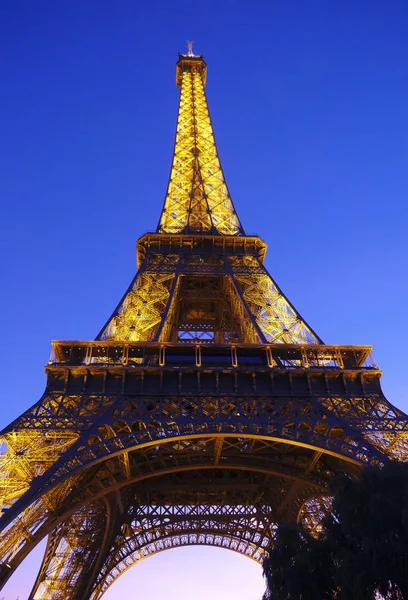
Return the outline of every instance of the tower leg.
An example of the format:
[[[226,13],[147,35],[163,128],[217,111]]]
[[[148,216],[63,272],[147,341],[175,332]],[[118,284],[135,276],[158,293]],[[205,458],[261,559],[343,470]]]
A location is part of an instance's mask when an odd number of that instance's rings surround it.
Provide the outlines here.
[[[28,600],[88,600],[99,566],[109,539],[112,522],[112,509],[109,499],[105,500],[87,505],[64,521],[59,524],[49,537],[41,568]]]

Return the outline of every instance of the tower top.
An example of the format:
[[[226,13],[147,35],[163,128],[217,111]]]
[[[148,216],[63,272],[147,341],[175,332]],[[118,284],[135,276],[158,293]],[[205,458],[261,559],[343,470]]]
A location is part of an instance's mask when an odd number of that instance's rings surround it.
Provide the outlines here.
[[[194,55],[192,48],[192,42],[188,42],[188,50],[186,54],[179,54],[176,69],[176,82],[180,90],[179,109],[173,158],[168,187],[162,212],[157,229],[157,233],[180,234],[231,235],[243,235],[244,231],[232,202],[221,166],[215,141],[204,88],[206,80],[206,64],[202,55]]]
[[[192,72],[196,71],[200,73],[203,85],[205,86],[206,82],[206,76],[207,66],[202,55],[194,55],[192,48],[193,44],[192,40],[187,42],[188,49],[186,54],[179,53],[179,59],[176,65],[176,83],[179,88],[181,88],[182,80],[182,74],[187,71]]]

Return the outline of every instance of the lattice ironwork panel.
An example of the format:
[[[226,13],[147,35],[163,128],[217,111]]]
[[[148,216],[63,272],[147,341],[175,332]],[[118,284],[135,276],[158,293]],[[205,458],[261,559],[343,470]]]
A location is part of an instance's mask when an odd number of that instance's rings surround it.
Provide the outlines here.
[[[248,308],[248,312],[255,321],[265,339],[258,341],[266,341],[270,343],[281,343],[318,344],[322,342],[287,299],[257,258],[251,256],[230,258],[231,272],[241,294],[242,299]]]
[[[175,266],[172,273],[159,273],[142,271],[138,273],[130,289],[126,294],[108,323],[99,335],[97,339],[106,340],[135,341],[147,341],[153,339],[158,327],[162,321],[162,315],[172,298],[171,291],[175,278]]]
[[[202,74],[203,61],[180,60],[180,67],[182,72],[180,85],[181,90],[175,147],[169,184],[162,213],[157,231],[169,233],[190,232],[216,232],[226,235],[242,234],[243,230],[232,203],[225,180],[218,155],[206,99]]]

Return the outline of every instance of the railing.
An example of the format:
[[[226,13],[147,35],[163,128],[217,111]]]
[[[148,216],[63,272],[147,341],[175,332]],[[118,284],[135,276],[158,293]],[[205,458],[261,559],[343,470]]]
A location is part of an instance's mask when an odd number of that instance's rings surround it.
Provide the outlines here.
[[[378,370],[373,360],[370,346],[345,346],[278,344],[263,345],[243,344],[207,344],[157,343],[150,342],[140,343],[123,343],[100,341],[54,341],[49,365],[86,366],[94,367],[101,366],[111,366],[140,367],[153,366],[170,368],[233,369],[240,367],[257,369],[362,370]]]

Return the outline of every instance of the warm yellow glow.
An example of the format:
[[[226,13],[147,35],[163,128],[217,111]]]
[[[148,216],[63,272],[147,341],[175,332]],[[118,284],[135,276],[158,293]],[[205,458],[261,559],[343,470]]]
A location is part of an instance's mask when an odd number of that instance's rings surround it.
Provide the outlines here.
[[[165,308],[170,295],[170,287],[174,278],[174,274],[145,273],[138,274],[138,276],[133,287],[122,303],[116,315],[114,315],[105,329],[101,339],[111,339],[125,341],[147,341],[151,340],[161,320],[162,313]]]
[[[212,231],[226,235],[236,235],[241,232],[241,226],[233,206],[224,177],[218,155],[206,99],[201,71],[202,63],[198,61],[194,63],[189,63],[189,69],[181,71],[181,91],[176,138],[171,174],[163,211],[160,222],[160,231],[168,233],[176,233],[189,231],[206,232]]]

